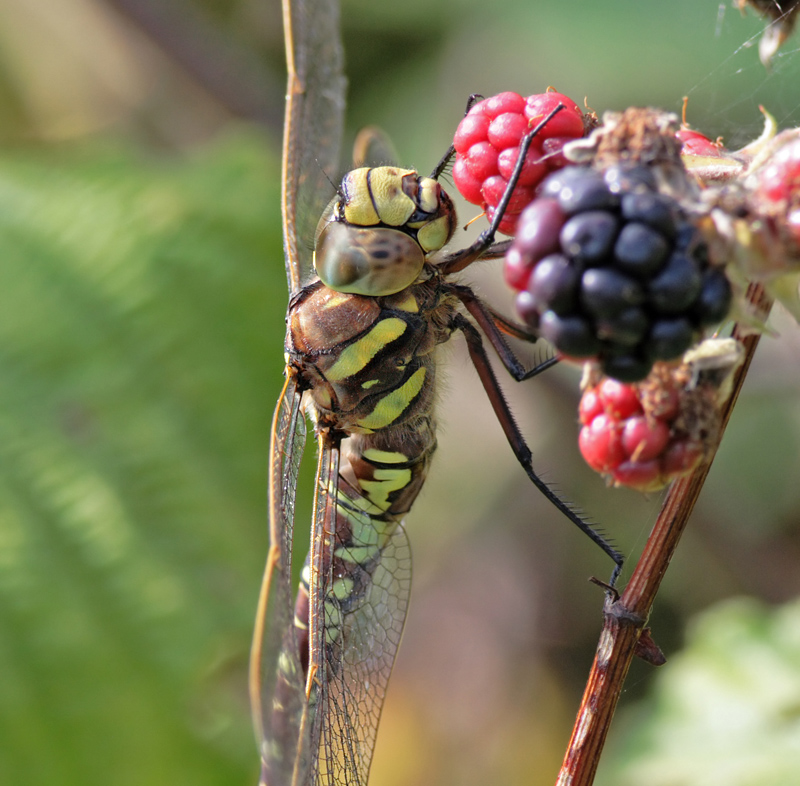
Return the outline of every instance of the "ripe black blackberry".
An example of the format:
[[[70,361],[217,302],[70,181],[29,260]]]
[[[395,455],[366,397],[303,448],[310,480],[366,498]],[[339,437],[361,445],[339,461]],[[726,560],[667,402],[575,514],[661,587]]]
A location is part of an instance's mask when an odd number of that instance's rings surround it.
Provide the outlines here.
[[[697,340],[704,327],[723,321],[729,310],[732,293],[723,269],[709,264],[707,247],[696,227],[674,199],[658,191],[654,177],[648,167],[616,165],[601,173],[589,167],[569,166],[550,176],[541,185],[538,198],[523,212],[518,223],[516,237],[506,259],[506,277],[519,291],[516,308],[526,323],[550,341],[564,355],[575,358],[596,358],[605,374],[628,383],[644,379],[655,361],[677,359]]]

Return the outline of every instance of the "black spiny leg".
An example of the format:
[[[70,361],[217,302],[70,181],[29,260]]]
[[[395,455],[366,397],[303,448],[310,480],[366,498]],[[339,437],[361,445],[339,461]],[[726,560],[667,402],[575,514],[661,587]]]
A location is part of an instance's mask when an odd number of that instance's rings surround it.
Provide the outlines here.
[[[451,144],[447,151],[437,164],[430,176],[433,180],[438,180],[449,164],[455,152],[455,146]],[[469,96],[464,115],[465,117],[474,105],[479,101],[483,100],[483,96],[479,94],[473,94]]]
[[[461,314],[454,316],[453,327],[462,331],[466,339],[469,353],[497,417],[515,455],[533,484],[551,503],[609,556],[615,564],[609,585],[613,587],[622,569],[624,556],[611,545],[609,541],[567,503],[558,496],[535,472],[532,465],[532,454],[520,430],[515,421],[489,361],[479,331]]]
[[[499,358],[511,376],[517,381],[525,381],[552,367],[559,362],[559,358],[554,356],[547,359],[530,369],[526,369],[516,356],[503,336],[508,335],[527,342],[534,343],[540,338],[530,333],[523,327],[507,319],[481,300],[468,286],[446,283],[443,288],[455,295],[464,305],[486,335]]]

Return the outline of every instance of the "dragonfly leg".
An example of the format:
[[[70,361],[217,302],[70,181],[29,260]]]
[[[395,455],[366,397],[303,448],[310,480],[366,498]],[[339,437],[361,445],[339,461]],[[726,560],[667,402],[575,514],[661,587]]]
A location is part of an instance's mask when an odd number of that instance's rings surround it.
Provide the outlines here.
[[[531,481],[545,497],[552,504],[612,559],[615,565],[609,584],[613,587],[622,569],[624,556],[612,546],[608,539],[602,534],[568,503],[559,497],[535,472],[532,465],[532,454],[516,422],[500,387],[487,355],[480,333],[463,315],[457,314],[454,318],[453,326],[464,334],[470,356],[496,415],[515,455]]]
[[[517,381],[525,381],[552,367],[559,362],[559,358],[555,356],[550,357],[528,369],[524,367],[505,340],[504,334],[533,344],[540,338],[527,331],[524,327],[509,320],[497,312],[484,302],[467,286],[455,284],[446,284],[447,289],[460,300],[485,334],[499,358],[511,376]]]
[[[451,144],[447,151],[437,164],[430,176],[433,179],[438,180],[450,162],[455,152],[455,146]],[[465,117],[474,105],[485,98],[479,94],[470,94],[464,114]]]
[[[506,254],[511,247],[513,241],[509,239],[493,243],[484,251],[480,257],[481,261],[486,261],[495,259],[504,258]]]

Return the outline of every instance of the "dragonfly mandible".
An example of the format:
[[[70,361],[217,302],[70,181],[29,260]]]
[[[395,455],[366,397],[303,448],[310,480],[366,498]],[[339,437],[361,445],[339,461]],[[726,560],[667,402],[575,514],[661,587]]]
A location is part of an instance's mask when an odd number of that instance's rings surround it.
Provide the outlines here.
[[[347,174],[331,202],[328,174],[338,170],[345,88],[337,0],[283,0],[284,22],[289,77],[283,148],[283,230],[289,297],[286,343],[286,380],[273,417],[269,479],[270,545],[259,604],[251,658],[251,701],[262,763],[261,786],[366,786],[383,701],[405,620],[410,589],[411,559],[402,521],[422,487],[436,444],[434,401],[436,347],[458,332],[465,337],[471,358],[515,454],[535,486],[614,560],[617,574],[623,557],[534,473],[529,450],[514,421],[488,359],[481,331],[515,379],[526,379],[552,364],[552,359],[527,372],[512,353],[503,335],[536,340],[483,303],[469,288],[449,278],[477,259],[500,256],[503,244],[493,244],[494,228],[464,250],[444,252],[456,223],[454,206],[437,181],[448,159],[446,155],[429,178],[397,167],[364,165]],[[308,418],[319,448],[309,554],[297,590],[293,585],[292,563],[295,491]],[[381,135],[369,131],[358,139],[356,156],[371,164],[384,154]]]

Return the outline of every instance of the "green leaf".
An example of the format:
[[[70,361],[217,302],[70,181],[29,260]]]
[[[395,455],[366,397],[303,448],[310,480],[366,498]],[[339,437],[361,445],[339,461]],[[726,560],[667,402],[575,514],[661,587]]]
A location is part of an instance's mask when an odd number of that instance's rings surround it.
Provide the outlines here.
[[[279,228],[279,169],[262,139],[239,137],[183,160],[115,152],[78,152],[0,158],[0,653],[0,782],[10,784],[197,786],[253,782],[258,767],[246,702],[247,651],[267,538],[265,481],[270,411],[281,382],[281,336],[286,294]]]

